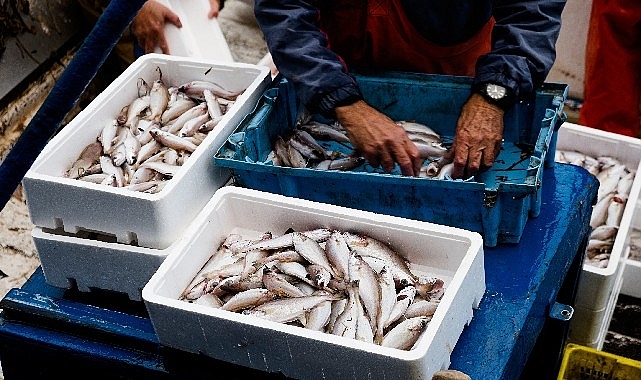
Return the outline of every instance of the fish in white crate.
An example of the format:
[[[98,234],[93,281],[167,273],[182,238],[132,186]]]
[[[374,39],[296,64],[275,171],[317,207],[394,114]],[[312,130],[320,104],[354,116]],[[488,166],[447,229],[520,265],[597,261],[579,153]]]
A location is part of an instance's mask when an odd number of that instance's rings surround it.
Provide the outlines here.
[[[439,304],[445,288],[442,279],[413,274],[408,262],[390,246],[369,236],[352,232],[320,228],[313,230],[288,232],[277,237],[268,233],[256,239],[231,235],[220,245],[182,293],[181,300],[208,305],[222,309],[358,340],[408,351],[420,337]],[[221,301],[215,302],[210,297]],[[207,297],[205,301],[198,300]]]
[[[591,265],[602,268],[607,268],[612,249],[628,199],[629,194],[636,174],[636,170],[628,168],[616,158],[608,156],[593,157],[577,151],[565,150],[555,150],[555,161],[583,167],[596,177],[599,182],[599,189],[597,195],[597,200],[593,208],[590,223],[592,229],[586,251],[585,263]]]
[[[190,81],[186,83],[170,84],[163,82],[162,73],[157,67],[158,77],[150,85],[141,77],[136,84],[138,96],[123,108],[118,115],[106,121],[95,142],[89,143],[65,173],[65,177],[154,194],[161,190],[166,182],[175,176],[178,170],[214,128],[244,90],[230,91],[211,81]]]

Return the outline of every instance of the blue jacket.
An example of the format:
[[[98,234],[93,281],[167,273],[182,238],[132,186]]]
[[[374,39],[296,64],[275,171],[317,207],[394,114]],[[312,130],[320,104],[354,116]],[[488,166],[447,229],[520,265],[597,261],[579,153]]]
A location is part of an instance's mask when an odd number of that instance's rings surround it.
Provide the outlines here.
[[[401,0],[402,5],[415,27],[424,38],[438,45],[445,46],[461,43],[476,34],[493,15],[496,22],[493,31],[491,52],[480,57],[477,62],[474,85],[490,82],[501,84],[512,89],[517,98],[532,93],[543,83],[555,59],[555,44],[561,27],[561,15],[566,0],[494,0]],[[314,1],[296,0],[255,0],[255,15],[263,32],[274,61],[280,72],[295,85],[298,96],[310,111],[331,114],[336,106],[348,104],[360,98],[360,92],[342,60],[328,48],[328,40],[319,27],[319,10]],[[319,0],[318,4],[328,1],[342,1],[338,0]]]

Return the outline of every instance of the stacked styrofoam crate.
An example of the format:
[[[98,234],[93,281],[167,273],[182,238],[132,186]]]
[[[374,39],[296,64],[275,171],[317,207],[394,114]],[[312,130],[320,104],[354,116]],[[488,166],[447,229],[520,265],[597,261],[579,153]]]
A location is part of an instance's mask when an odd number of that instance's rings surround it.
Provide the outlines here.
[[[641,261],[638,255],[638,250],[641,249],[641,202],[637,201],[634,216],[632,220],[629,243],[629,252],[624,261],[623,280],[621,289],[621,293],[625,295],[634,297],[641,298]],[[633,252],[635,253],[633,258]]]
[[[213,167],[212,157],[231,132],[253,108],[271,81],[269,68],[239,63],[220,63],[202,59],[186,58],[156,54],[148,54],[138,59],[115,80],[47,144],[23,179],[23,184],[31,219],[35,227],[32,234],[47,282],[51,285],[66,288],[76,285],[82,290],[94,288],[125,292],[133,299],[141,299],[141,289],[175,242],[217,189],[229,181],[229,171]],[[179,86],[193,80],[210,80],[231,91],[244,90],[217,125],[160,191],[154,194],[140,192],[67,178],[64,174],[86,146],[96,140],[106,122],[116,117],[122,109],[138,96],[137,81],[141,78],[150,83],[159,77],[158,68],[162,74],[162,80],[168,86]]]
[[[579,280],[573,316],[570,322],[568,338],[570,342],[601,349],[618,296],[621,287],[624,265],[623,261],[627,253],[629,234],[637,200],[641,191],[641,176],[635,175],[610,255],[608,264],[604,269],[584,262]],[[556,151],[576,151],[594,157],[608,156],[616,159],[630,170],[638,173],[641,161],[641,140],[570,123],[564,123],[558,132]]]
[[[375,378],[430,379],[434,373],[449,366],[451,354],[464,328],[473,319],[473,308],[477,308],[485,291],[485,279],[482,238],[479,234],[457,228],[353,209],[239,187],[228,186],[219,190],[190,227],[188,239],[183,239],[163,263],[144,288],[142,294],[155,331],[161,344],[189,352],[198,353],[222,360],[268,372],[280,373],[288,377],[314,379],[341,378],[364,379]],[[223,241],[234,233],[251,240],[269,231],[278,237],[289,230],[305,231],[323,228],[364,234],[388,244],[410,262],[410,270],[418,276],[436,276],[445,282],[445,292],[434,315],[414,347],[409,350],[401,350],[296,326],[274,322],[254,316],[219,309],[206,304],[182,300],[181,296]]]

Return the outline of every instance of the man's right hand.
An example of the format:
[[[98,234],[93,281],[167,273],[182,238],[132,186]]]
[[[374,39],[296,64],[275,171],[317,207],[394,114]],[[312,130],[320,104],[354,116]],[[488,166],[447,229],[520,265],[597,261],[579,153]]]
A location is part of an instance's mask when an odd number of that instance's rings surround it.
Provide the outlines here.
[[[410,176],[418,176],[423,161],[416,146],[409,138],[403,127],[361,100],[349,105],[337,107],[335,111],[338,121],[346,130],[352,143],[357,151],[374,167],[380,166],[388,173],[392,171],[397,162],[403,175]]]

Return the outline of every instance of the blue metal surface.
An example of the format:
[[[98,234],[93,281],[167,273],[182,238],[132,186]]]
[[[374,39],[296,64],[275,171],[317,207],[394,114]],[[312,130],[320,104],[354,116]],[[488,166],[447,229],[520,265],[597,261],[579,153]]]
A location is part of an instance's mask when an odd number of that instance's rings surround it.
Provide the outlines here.
[[[538,339],[548,338],[560,354],[566,336],[542,337],[541,333],[556,300],[571,305],[572,300],[558,300],[567,278],[580,272],[584,245],[588,235],[591,210],[598,188],[598,181],[582,169],[575,166],[560,164],[544,170],[546,185],[543,189],[541,215],[526,225],[520,245],[503,245],[485,249],[486,293],[469,326],[465,328],[451,356],[451,368],[461,370],[475,379],[493,379],[550,378],[542,375],[552,370],[555,363],[547,362],[548,369],[533,365],[533,372],[521,374]],[[92,368],[111,368],[121,378],[151,378],[194,379],[210,377],[213,372],[221,378],[262,377],[275,377],[279,374],[258,374],[252,370],[159,346],[142,303],[114,301],[113,297],[97,294],[79,294],[48,286],[41,271],[37,271],[21,289],[12,289],[0,303],[3,313],[0,319],[0,356],[6,379],[22,378],[25,370],[41,365],[16,353],[23,352],[37,352],[44,357],[56,357],[58,367],[66,365],[78,373],[86,373]],[[54,368],[47,362],[38,369],[38,374],[57,373],[61,368]]]
[[[487,291],[470,327],[484,325],[485,329],[467,328],[463,333],[455,349],[451,367],[465,372],[483,374],[477,378],[517,379],[528,357],[571,264],[576,255],[582,253],[581,245],[589,232],[589,221],[591,209],[598,186],[593,177],[581,169],[573,170],[566,165],[559,164],[552,169],[546,169],[542,198],[543,204],[540,216],[528,223],[520,243],[513,246],[502,246],[485,250],[485,262]]]

